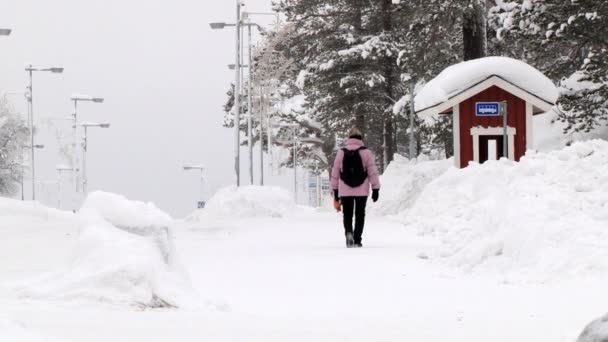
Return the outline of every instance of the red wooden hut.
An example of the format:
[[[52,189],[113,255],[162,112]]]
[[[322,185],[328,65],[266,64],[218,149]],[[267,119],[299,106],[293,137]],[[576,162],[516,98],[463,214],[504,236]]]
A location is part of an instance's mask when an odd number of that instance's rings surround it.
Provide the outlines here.
[[[536,69],[521,61],[503,57],[490,57],[458,64],[447,69],[435,79],[425,85],[415,98],[416,113],[421,116],[453,115],[454,152],[455,163],[458,168],[466,167],[472,161],[482,163],[490,159],[498,159],[503,157],[504,126],[502,117],[499,112],[498,103],[506,103],[507,119],[507,158],[518,162],[528,149],[533,149],[533,116],[551,111],[558,97],[558,90],[550,80]]]

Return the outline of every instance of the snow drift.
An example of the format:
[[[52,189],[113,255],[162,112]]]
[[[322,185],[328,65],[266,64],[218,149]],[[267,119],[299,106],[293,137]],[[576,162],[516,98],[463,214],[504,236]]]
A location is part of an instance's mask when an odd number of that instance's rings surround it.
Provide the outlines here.
[[[90,301],[118,305],[127,305],[145,308],[158,307],[182,307],[190,305],[194,294],[186,274],[178,263],[170,229],[171,218],[153,205],[128,200],[122,196],[107,193],[95,192],[88,197],[79,214],[82,228],[68,265],[65,269],[46,275],[27,284],[19,290],[23,297],[78,301]]]
[[[545,278],[560,275],[605,274],[608,270],[608,173],[608,142],[599,140],[579,142],[562,150],[548,153],[529,153],[518,163],[505,160],[471,165],[463,170],[451,168],[426,186],[419,194],[403,193],[403,197],[418,196],[416,201],[410,208],[397,215],[401,221],[421,234],[435,239],[440,247],[424,252],[428,256],[470,271],[485,271],[505,273],[528,273]],[[390,179],[383,179],[385,188],[392,187]]]
[[[55,219],[61,220],[68,219],[73,219],[74,215],[70,213],[61,211],[51,208],[46,207],[37,202],[27,201],[21,201],[0,197],[0,215],[4,218],[11,217],[15,218],[19,217],[23,218],[44,220]]]
[[[60,340],[46,336],[39,335],[32,332],[22,325],[16,322],[9,320],[4,320],[0,318],[0,341],[21,342],[59,342]]]
[[[453,165],[453,159],[445,160],[430,161],[422,157],[417,160],[410,160],[396,154],[394,159],[390,164],[382,176],[382,187],[380,199],[376,205],[372,206],[372,213],[380,215],[395,215],[411,207],[427,184],[442,174]]]
[[[296,206],[290,193],[286,190],[279,187],[263,186],[253,186],[239,187],[231,186],[219,190],[207,203],[206,208],[197,213],[217,217],[247,218],[250,217],[281,217],[293,211]]]

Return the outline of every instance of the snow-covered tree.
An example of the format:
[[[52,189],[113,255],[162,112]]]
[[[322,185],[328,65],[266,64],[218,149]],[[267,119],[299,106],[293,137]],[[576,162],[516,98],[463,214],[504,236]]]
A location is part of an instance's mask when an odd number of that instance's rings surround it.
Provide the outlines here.
[[[596,0],[563,1],[559,0],[524,0],[512,1],[496,0],[496,6],[490,11],[490,22],[497,32],[497,39],[507,46],[511,46],[515,55],[534,65],[561,84],[562,94],[559,105],[562,112],[560,119],[568,124],[566,131],[589,131],[608,122],[608,40],[605,33],[608,29],[608,2]]]
[[[24,145],[26,144],[29,137],[29,130],[24,122],[17,114],[6,100],[5,98],[0,98],[0,195],[7,196],[11,196],[19,189],[18,185],[22,176],[22,169]]]

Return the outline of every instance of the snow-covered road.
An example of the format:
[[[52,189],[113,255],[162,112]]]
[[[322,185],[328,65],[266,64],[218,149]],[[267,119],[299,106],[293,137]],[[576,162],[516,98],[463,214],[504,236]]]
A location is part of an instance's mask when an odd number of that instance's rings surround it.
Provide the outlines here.
[[[416,236],[402,225],[381,217],[369,216],[363,249],[345,249],[338,215],[303,209],[298,215],[281,218],[218,218],[195,222],[180,222],[175,229],[177,247],[181,261],[190,274],[193,285],[200,295],[201,309],[140,311],[131,308],[81,305],[70,303],[17,299],[8,291],[1,291],[0,320],[43,338],[22,341],[43,341],[52,340],[77,342],[230,341],[494,341],[572,342],[589,320],[605,311],[605,283],[593,279],[546,283],[509,283],[493,276],[466,275],[430,260],[419,258],[420,251],[435,242]],[[64,257],[76,227],[54,227],[41,224],[21,233],[12,231],[2,243],[0,267],[0,282],[12,281],[53,268],[59,258]]]

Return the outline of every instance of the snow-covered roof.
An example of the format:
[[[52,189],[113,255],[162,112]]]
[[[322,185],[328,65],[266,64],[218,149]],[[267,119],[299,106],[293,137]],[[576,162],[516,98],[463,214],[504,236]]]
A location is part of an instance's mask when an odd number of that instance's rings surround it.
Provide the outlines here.
[[[487,57],[457,64],[449,67],[442,72],[434,79],[427,83],[419,92],[415,98],[415,111],[419,112],[436,106],[445,102],[480,83],[495,76],[500,78],[549,104],[555,104],[559,96],[559,91],[553,82],[537,69],[522,61],[506,57]]]

